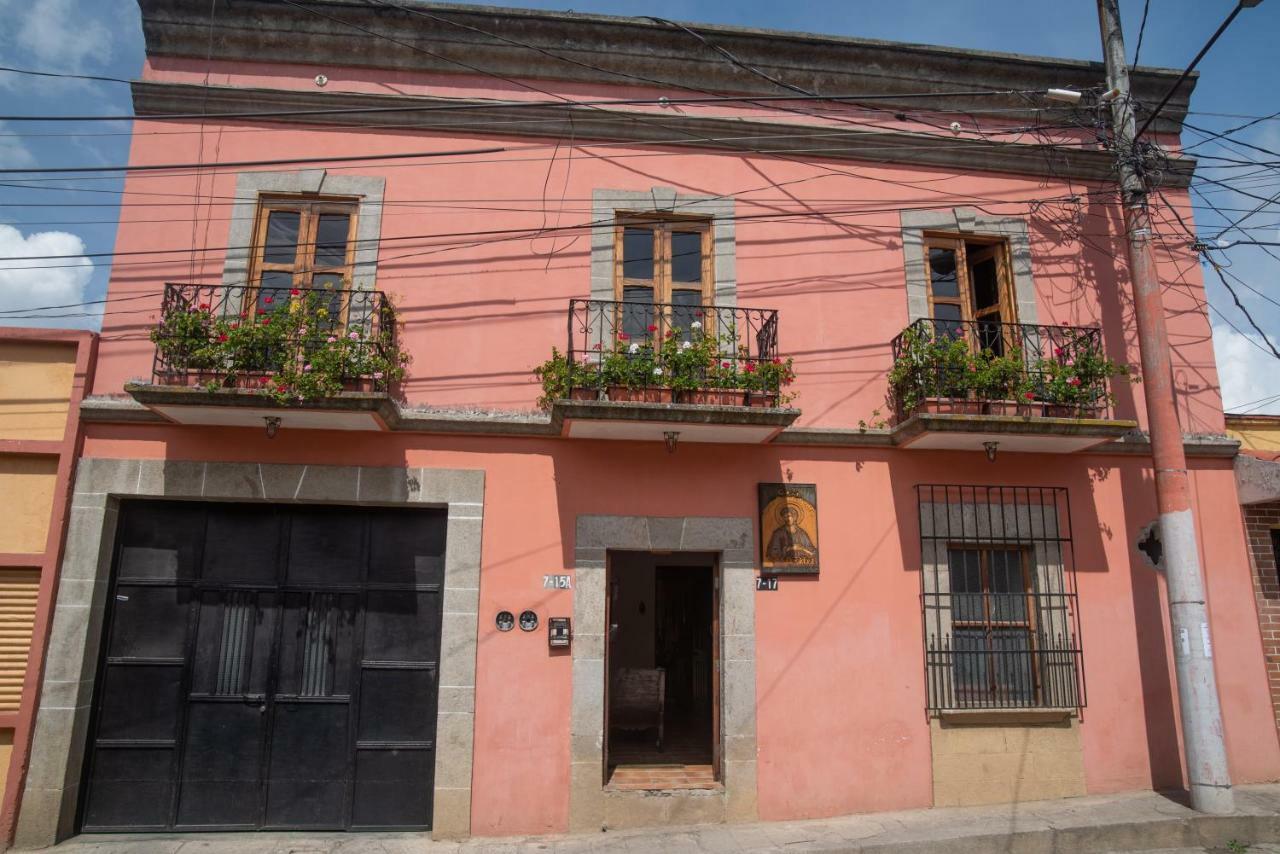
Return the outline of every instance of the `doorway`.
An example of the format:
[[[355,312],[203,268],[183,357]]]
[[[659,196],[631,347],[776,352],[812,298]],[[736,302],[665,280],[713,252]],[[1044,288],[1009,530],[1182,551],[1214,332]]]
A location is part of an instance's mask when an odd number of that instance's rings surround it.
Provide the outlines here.
[[[608,622],[605,784],[614,789],[658,789],[713,788],[719,787],[719,622],[718,569],[715,554],[610,553],[608,573]]]
[[[84,779],[80,827],[84,831],[426,829],[431,827],[446,520],[445,510],[135,501],[122,503]]]

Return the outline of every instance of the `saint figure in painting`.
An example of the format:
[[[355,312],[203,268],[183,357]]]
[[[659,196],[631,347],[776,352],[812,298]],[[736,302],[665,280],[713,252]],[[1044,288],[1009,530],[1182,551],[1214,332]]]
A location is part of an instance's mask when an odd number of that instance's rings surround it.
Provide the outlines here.
[[[783,505],[778,512],[779,525],[770,538],[766,551],[766,556],[770,561],[780,563],[810,564],[814,562],[816,550],[808,534],[799,525],[801,513],[798,509],[790,505]]]

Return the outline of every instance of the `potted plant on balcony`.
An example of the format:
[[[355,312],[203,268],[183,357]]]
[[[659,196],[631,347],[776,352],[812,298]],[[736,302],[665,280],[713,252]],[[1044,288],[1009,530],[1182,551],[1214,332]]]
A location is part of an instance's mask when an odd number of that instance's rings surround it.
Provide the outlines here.
[[[666,383],[664,371],[652,341],[649,337],[634,341],[627,332],[619,332],[611,350],[604,355],[601,365],[601,382],[610,401],[622,402],[670,403],[672,399],[672,390]],[[650,336],[656,333],[658,327],[650,325],[647,330]]]
[[[1025,401],[1018,400],[1018,394],[1024,378],[1024,364],[1021,352],[1017,349],[1008,354],[997,355],[988,348],[973,357],[973,375],[978,397],[985,401],[984,406],[986,413],[994,415],[1029,415],[1030,411]]]
[[[747,389],[747,405],[755,407],[775,407],[786,406],[794,399],[794,395],[783,390],[795,380],[792,357],[776,357],[766,361],[747,361],[742,372],[743,382]]]
[[[384,320],[376,326],[371,318],[342,320],[330,310],[332,294],[293,289],[285,301],[270,310],[214,313],[207,302],[171,310],[151,333],[164,368],[161,376],[189,381],[193,378],[206,389],[241,388],[274,398],[280,403],[305,401],[334,396],[344,391],[383,391],[404,376],[409,359],[395,341],[393,312],[388,304]],[[274,297],[266,297],[263,302],[271,306]]]
[[[1056,347],[1054,357],[1042,359],[1037,363],[1039,397],[1045,402],[1045,416],[1068,418],[1097,418],[1108,404],[1114,401],[1108,388],[1107,381],[1116,376],[1128,377],[1133,381],[1140,381],[1128,365],[1113,361],[1091,346]]]
[[[542,410],[549,410],[555,400],[567,398],[577,400],[596,400],[601,396],[600,385],[600,372],[597,366],[587,362],[580,363],[572,361],[553,346],[551,358],[534,368],[534,373],[542,385],[542,394],[536,403]]]
[[[736,367],[736,359],[725,358],[725,354],[733,352],[733,339],[727,336],[720,337],[707,333],[700,321],[695,320],[690,325],[686,338],[673,332],[668,334],[660,349],[660,362],[667,372],[678,401],[696,405],[745,406],[747,392],[742,386]]]
[[[962,336],[935,338],[931,329],[914,325],[903,333],[899,350],[889,374],[889,381],[898,405],[900,417],[904,418],[918,411],[933,413],[980,414],[984,406],[978,398],[977,367],[971,355],[969,344]]]

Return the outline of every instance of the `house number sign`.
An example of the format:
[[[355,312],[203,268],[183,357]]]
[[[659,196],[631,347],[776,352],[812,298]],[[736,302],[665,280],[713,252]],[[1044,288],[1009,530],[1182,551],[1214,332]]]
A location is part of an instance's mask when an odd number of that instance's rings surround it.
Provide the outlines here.
[[[761,576],[756,578],[756,591],[778,591],[778,578],[770,576]]]
[[[565,574],[548,574],[543,576],[543,589],[567,590],[572,589],[572,579],[571,575]]]

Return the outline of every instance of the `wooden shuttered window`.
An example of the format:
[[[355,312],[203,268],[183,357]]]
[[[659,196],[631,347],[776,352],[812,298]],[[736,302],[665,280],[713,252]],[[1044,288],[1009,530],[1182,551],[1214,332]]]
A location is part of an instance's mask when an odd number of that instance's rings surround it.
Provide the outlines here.
[[[927,235],[924,242],[926,269],[928,273],[930,317],[935,320],[935,329],[942,334],[954,334],[965,328],[974,334],[971,339],[976,346],[988,348],[999,354],[1004,351],[1009,333],[1001,324],[1017,324],[1011,267],[1005,242],[979,241],[951,236]]]
[[[676,329],[686,329],[703,314],[702,309],[714,303],[714,281],[712,261],[712,234],[709,220],[684,218],[661,219],[650,215],[619,216],[615,224],[614,267],[615,300],[638,305],[626,307],[619,326],[632,337],[644,337],[646,327],[659,319],[646,305],[661,304],[666,315],[664,325]]]
[[[350,288],[355,254],[356,202],[336,199],[268,198],[260,200],[255,240],[252,282],[257,308],[268,312],[287,303],[291,289],[343,290]]]
[[[18,712],[29,657],[38,595],[40,572],[35,569],[0,569],[0,713]]]

